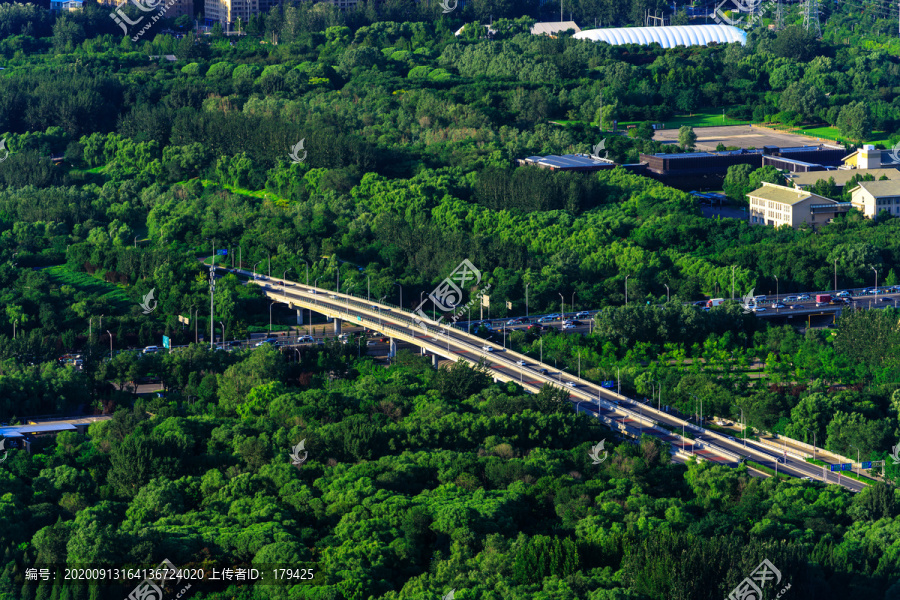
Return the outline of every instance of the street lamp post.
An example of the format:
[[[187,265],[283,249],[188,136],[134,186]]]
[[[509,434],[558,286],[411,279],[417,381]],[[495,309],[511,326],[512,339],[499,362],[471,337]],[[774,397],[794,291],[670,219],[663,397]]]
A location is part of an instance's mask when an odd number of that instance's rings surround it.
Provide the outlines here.
[[[113,338],[111,333],[108,329],[107,332],[109,334],[110,338],[110,360],[112,360],[113,356]]]
[[[836,292],[838,288],[837,275],[837,264],[838,260],[836,257],[834,260],[834,289]]]
[[[367,281],[367,301],[370,301],[370,276],[368,275],[366,275]]]
[[[575,312],[574,299],[576,292],[573,292],[572,295],[571,309],[573,313],[573,317]]]
[[[850,447],[858,449],[857,450],[857,464],[860,464],[860,451],[859,447],[852,444],[849,444]],[[860,471],[862,470],[859,466],[857,469],[857,475],[861,475]]]
[[[565,319],[564,306],[564,298],[562,293],[558,293],[559,296],[560,294],[561,300],[561,316],[560,320],[561,324],[561,332],[562,330]]]
[[[272,324],[272,309],[274,305],[277,302],[272,302],[270,305],[270,318],[269,329],[269,333],[271,336]]]
[[[525,287],[525,291],[526,309],[526,317],[527,319],[529,315],[528,298],[528,288],[530,285],[530,283],[527,283]]]
[[[735,267],[733,264],[732,269],[732,288],[731,299],[733,302],[734,298],[735,276]]]
[[[199,343],[198,332],[198,324],[199,310],[200,308],[198,307],[195,312],[194,316],[195,328],[195,343]]]
[[[875,290],[877,294],[877,288],[878,288],[877,284],[878,278],[878,271],[873,265],[871,268],[874,272],[875,270]]]
[[[264,261],[260,261],[258,262],[257,262],[253,269],[254,277],[254,278],[258,278],[256,276],[256,271],[259,264]]]
[[[779,280],[777,276],[773,276],[776,280],[776,299],[775,297],[776,313],[779,309],[776,307],[779,303]]]
[[[222,329],[222,346],[220,346],[224,349],[225,348],[226,338],[225,329],[225,325],[224,323],[220,321],[219,323]]]
[[[289,267],[283,271],[282,284],[283,291],[283,295],[286,294],[286,282],[285,278],[286,274],[288,271],[293,269],[293,267]]]
[[[812,434],[813,432],[814,440],[814,460],[816,460],[816,450],[817,446],[816,439],[816,431],[809,428],[806,428],[806,430],[811,432]]]
[[[399,286],[400,294],[400,299],[399,306],[401,311],[403,310],[402,293],[402,284],[395,282],[395,285]]]
[[[308,263],[306,259],[300,258],[305,264],[306,274],[306,284],[308,287],[309,277],[309,267]]]
[[[671,302],[670,301],[670,290],[668,285],[666,284],[664,284],[667,290],[667,303]]]

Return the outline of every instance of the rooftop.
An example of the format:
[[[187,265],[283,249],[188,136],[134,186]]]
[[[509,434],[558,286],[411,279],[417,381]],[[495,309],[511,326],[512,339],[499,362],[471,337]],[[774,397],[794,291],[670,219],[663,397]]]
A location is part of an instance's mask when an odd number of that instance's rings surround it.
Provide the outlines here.
[[[884,168],[880,169],[844,169],[829,171],[818,172],[798,173],[793,176],[791,180],[796,186],[809,186],[814,185],[817,181],[822,180],[826,181],[830,178],[834,179],[835,185],[842,187],[853,177],[857,175],[864,175],[871,174],[877,181],[881,176],[885,176],[891,179],[900,179],[900,170],[893,168]]]
[[[900,180],[889,180],[885,181],[864,181],[858,182],[858,186],[853,189],[861,187],[870,193],[875,197],[896,196],[900,196]]]
[[[612,164],[612,161],[598,158],[583,154],[571,154],[567,155],[530,156],[526,158],[525,161],[537,164],[561,168],[593,167]]]
[[[535,23],[531,30],[531,35],[538,35],[542,34],[549,35],[553,35],[559,32],[564,32],[571,29],[577,33],[581,31],[581,30],[574,21],[563,21],[559,22],[551,22]]]
[[[821,204],[837,204],[837,202],[825,197],[794,188],[763,182],[762,187],[748,194],[749,197],[777,202],[782,204],[793,205],[811,198],[821,202]]]

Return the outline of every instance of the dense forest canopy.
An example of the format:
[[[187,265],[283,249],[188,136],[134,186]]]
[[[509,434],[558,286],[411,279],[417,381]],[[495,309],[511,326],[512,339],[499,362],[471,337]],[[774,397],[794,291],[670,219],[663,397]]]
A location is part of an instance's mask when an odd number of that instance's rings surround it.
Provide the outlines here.
[[[766,558],[781,571],[792,598],[900,598],[900,498],[890,448],[900,440],[900,312],[846,311],[831,330],[768,325],[730,301],[706,313],[684,304],[704,296],[823,289],[865,285],[900,285],[900,219],[852,212],[819,229],[751,227],[743,220],[705,218],[688,194],[619,168],[590,175],[514,166],[520,157],[590,151],[602,139],[616,162],[635,162],[640,153],[684,151],[654,140],[652,124],[702,111],[746,121],[834,127],[848,143],[900,141],[900,51],[894,15],[877,2],[821,3],[822,39],[805,31],[799,3],[784,3],[785,28],[775,31],[768,13],[741,45],[698,47],[616,46],[529,34],[535,20],[558,20],[560,3],[475,0],[446,15],[438,3],[386,0],[343,12],[327,3],[290,2],[240,24],[241,36],[197,32],[190,17],[158,21],[136,42],[93,2],[78,12],[54,13],[33,4],[0,3],[0,136],[9,152],[0,165],[0,422],[14,422],[38,415],[108,413],[112,418],[8,454],[0,466],[0,600],[125,598],[132,588],[24,582],[25,569],[37,564],[228,566],[273,565],[314,570],[314,579],[289,585],[197,586],[191,597],[346,600],[442,597],[622,600],[723,598]],[[531,313],[560,309],[602,308],[590,336],[514,332],[509,345],[595,381],[618,379],[629,396],[660,394],[666,404],[690,414],[694,395],[713,413],[849,455],[887,461],[881,482],[855,495],[838,486],[754,476],[747,467],[672,463],[665,445],[645,437],[634,444],[571,410],[564,393],[493,383],[483,366],[433,369],[419,357],[401,352],[388,368],[350,345],[329,342],[287,356],[267,347],[236,353],[209,350],[205,343],[147,356],[112,349],[194,341],[191,326],[208,332],[209,283],[201,260],[225,247],[228,263],[360,293],[410,308],[467,257],[491,286],[491,317],[525,314],[526,293]],[[215,315],[229,339],[264,330],[271,307],[257,288],[228,273],[216,282]],[[662,0],[574,0],[562,7],[584,27],[642,25],[648,12],[671,10]],[[730,171],[724,190],[737,202],[760,181],[784,181],[771,169]],[[135,400],[130,385],[157,377],[167,393]],[[610,458],[593,465],[587,451],[604,439]],[[81,352],[84,369],[60,366],[60,354]],[[310,460],[292,466],[289,451],[303,440]],[[138,303],[154,290],[159,307],[145,315]],[[638,125],[623,136],[610,133],[612,120]],[[815,190],[840,198],[826,180]]]

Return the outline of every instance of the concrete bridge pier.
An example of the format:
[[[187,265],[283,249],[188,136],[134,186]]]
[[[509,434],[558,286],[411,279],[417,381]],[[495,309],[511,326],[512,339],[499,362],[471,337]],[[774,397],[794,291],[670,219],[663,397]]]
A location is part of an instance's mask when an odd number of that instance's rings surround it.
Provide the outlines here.
[[[301,308],[297,308],[296,311],[296,324],[299,325],[303,325],[304,323],[303,314],[303,310],[305,310]]]
[[[341,320],[338,318],[334,318],[334,334],[338,337],[341,333]]]
[[[396,342],[394,338],[390,338],[389,349],[389,354],[388,356],[392,358],[396,356],[397,350],[397,346]]]
[[[437,354],[433,354],[432,357],[432,368],[437,369],[439,365],[439,362],[440,358]]]

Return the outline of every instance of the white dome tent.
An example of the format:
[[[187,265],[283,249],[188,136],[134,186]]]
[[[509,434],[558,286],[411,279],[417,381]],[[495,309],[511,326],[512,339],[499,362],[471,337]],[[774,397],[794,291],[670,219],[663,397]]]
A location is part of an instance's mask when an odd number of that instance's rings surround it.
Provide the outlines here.
[[[712,42],[721,43],[735,43],[746,44],[746,33],[737,27],[725,25],[690,25],[686,26],[609,28],[585,30],[575,34],[574,38],[608,43],[612,45],[633,44],[650,44],[654,42],[658,43],[664,48],[672,48],[678,46],[688,46],[707,45]]]

